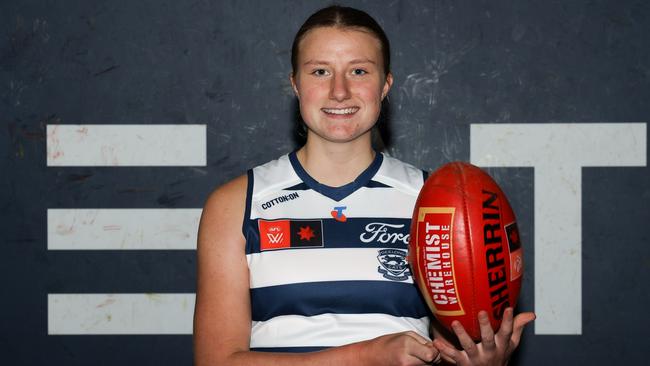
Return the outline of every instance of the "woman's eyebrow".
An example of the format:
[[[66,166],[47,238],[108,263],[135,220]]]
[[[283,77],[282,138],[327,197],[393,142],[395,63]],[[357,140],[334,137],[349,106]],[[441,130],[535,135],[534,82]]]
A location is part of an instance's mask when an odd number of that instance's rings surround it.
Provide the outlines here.
[[[355,59],[349,62],[351,64],[355,64],[368,63],[375,64],[377,63],[373,60],[369,59]]]
[[[329,62],[320,60],[307,60],[307,61],[302,64],[304,65],[329,65]]]
[[[331,63],[330,62],[322,60],[307,60],[307,61],[302,64],[305,65],[328,65]],[[365,63],[376,64],[376,62],[370,59],[356,59],[349,61],[348,64],[361,64]]]

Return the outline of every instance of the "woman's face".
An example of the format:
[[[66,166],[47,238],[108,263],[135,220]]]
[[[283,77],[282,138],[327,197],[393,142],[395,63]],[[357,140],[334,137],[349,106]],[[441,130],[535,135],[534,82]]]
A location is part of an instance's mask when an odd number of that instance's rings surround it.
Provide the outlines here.
[[[380,43],[371,33],[350,28],[320,27],[307,32],[299,45],[298,70],[291,77],[292,86],[299,99],[301,115],[308,128],[308,138],[318,138],[333,142],[349,142],[364,136],[370,140],[370,130],[377,120],[381,107],[381,102],[392,85],[392,75],[385,75]]]

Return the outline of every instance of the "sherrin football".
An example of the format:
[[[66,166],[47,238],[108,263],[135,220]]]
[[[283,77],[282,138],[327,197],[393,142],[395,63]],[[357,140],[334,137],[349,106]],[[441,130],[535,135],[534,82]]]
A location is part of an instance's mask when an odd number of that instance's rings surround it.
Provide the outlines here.
[[[429,176],[421,190],[414,209],[409,248],[409,262],[414,279],[436,318],[450,330],[452,321],[459,320],[465,329],[474,340],[480,340],[480,330],[476,314],[481,310],[487,310],[493,330],[498,330],[505,309],[516,305],[521,285],[523,270],[523,260],[522,249],[514,213],[506,197],[495,181],[480,168],[464,162],[452,162],[443,166]]]

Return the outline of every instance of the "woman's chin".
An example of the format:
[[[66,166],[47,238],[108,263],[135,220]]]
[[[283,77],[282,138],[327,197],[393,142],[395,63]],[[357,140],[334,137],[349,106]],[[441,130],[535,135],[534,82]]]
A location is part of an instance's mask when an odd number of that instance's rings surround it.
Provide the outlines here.
[[[337,143],[346,143],[364,139],[365,138],[370,138],[370,130],[365,132],[361,132],[357,130],[341,129],[333,129],[320,134],[317,134],[319,138],[328,142]]]

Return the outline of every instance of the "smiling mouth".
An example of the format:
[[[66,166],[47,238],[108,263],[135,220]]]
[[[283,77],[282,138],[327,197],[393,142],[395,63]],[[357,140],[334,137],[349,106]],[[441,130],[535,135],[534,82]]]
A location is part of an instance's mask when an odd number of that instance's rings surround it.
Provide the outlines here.
[[[322,108],[322,111],[328,114],[339,115],[350,115],[355,113],[361,108],[357,107],[350,107],[348,108]]]

